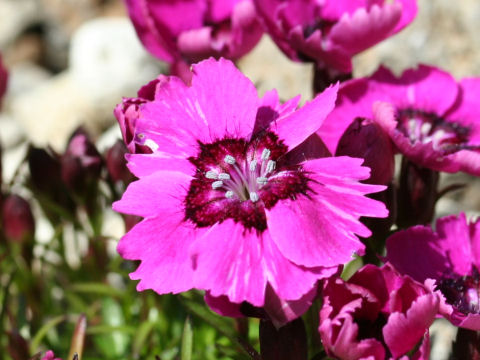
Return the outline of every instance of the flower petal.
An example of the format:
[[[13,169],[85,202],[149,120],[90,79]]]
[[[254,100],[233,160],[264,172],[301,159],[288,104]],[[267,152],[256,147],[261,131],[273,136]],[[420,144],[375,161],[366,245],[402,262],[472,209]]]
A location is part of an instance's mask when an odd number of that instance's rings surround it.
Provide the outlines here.
[[[199,233],[194,227],[183,221],[182,214],[176,213],[171,214],[163,213],[157,217],[144,220],[132,228],[119,242],[117,249],[120,255],[126,259],[142,261],[138,269],[129,275],[132,280],[141,280],[136,287],[139,292],[150,288],[160,294],[171,293],[177,293],[189,290],[194,286],[192,261],[188,253],[189,247]]]
[[[438,306],[439,302],[438,297],[431,293],[420,296],[412,302],[410,307],[405,314],[400,312],[395,312],[390,315],[386,324],[383,328],[383,333],[385,341],[394,357],[397,358],[411,350],[423,338],[425,333],[434,320],[438,310]]]
[[[338,84],[332,85],[301,108],[289,116],[280,119],[272,125],[272,128],[283,142],[291,149],[298,145],[319,129],[325,119],[334,107],[338,89]]]
[[[252,133],[254,126],[257,110],[260,104],[256,89],[252,82],[246,77],[229,61],[224,59],[216,60],[212,58],[193,65],[192,91],[195,95],[195,105],[199,119],[209,128],[209,142],[231,136],[248,139]]]
[[[127,189],[120,200],[113,204],[113,210],[120,212],[145,217],[153,217],[157,216],[163,212],[176,213],[180,218],[184,217],[183,204],[184,196],[187,192],[187,190],[191,177],[183,173],[171,171],[158,171],[150,175],[142,178],[129,184]]]
[[[266,275],[263,270],[261,244],[258,236],[253,232],[246,231],[244,226],[229,219],[222,223],[218,223],[207,229],[201,238],[193,243],[190,252],[195,267],[194,280],[195,287],[209,291],[212,296],[217,297],[225,294],[231,302],[238,303],[247,301],[256,306],[263,306],[266,283]]]
[[[354,253],[362,253],[364,247],[355,234],[366,237],[370,236],[370,232],[358,219],[362,216],[385,217],[388,213],[383,203],[368,198],[362,195],[383,190],[384,186],[375,186],[355,182],[369,176],[368,168],[359,167],[361,160],[346,157],[315,159],[305,163],[304,167],[313,181],[309,183],[313,191],[311,198],[301,197],[294,200],[285,200],[278,203],[271,209],[267,211],[267,222],[270,233],[282,254],[296,264],[310,267],[319,266],[333,266],[345,263],[352,259]]]

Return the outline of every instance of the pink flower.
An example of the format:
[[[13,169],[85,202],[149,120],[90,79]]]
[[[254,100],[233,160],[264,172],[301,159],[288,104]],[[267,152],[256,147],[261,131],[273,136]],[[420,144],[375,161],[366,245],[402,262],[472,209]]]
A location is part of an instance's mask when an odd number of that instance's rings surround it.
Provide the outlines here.
[[[0,107],[1,105],[1,101],[5,93],[6,93],[8,80],[8,73],[2,62],[2,59],[0,55]]]
[[[45,353],[45,354],[43,358],[40,360],[61,360],[60,358],[56,358],[53,351],[49,350]]]
[[[411,359],[428,359],[429,353],[429,340],[428,329],[438,312],[439,298],[426,286],[420,285],[407,276],[401,276],[388,264],[380,268],[373,265],[366,265],[355,274],[346,282],[338,277],[333,277],[328,280],[324,288],[324,303],[320,313],[320,335],[325,349],[330,356],[346,360],[367,359],[377,360],[392,359],[408,359],[407,353],[413,350],[417,344],[422,343]]]
[[[392,2],[381,0],[265,0],[254,0],[258,11],[264,21],[268,31],[274,41],[289,58],[296,61],[314,61],[321,67],[326,66],[345,73],[352,72],[352,57],[394,34],[401,30],[413,20],[417,12],[416,0],[396,0]]]
[[[156,57],[172,64],[178,69],[184,67],[183,62],[190,64],[212,56],[217,58],[224,57],[234,60],[239,58],[250,51],[260,39],[263,29],[257,17],[253,3],[249,0],[182,0],[178,1],[164,0],[126,0],[129,15],[140,39],[149,52]]]
[[[362,160],[347,157],[310,159],[301,144],[316,131],[334,105],[337,87],[333,86],[297,111],[298,97],[280,105],[276,91],[267,92],[260,100],[252,82],[240,73],[230,61],[209,59],[193,66],[192,86],[187,86],[177,77],[163,77],[157,86],[154,100],[139,106],[134,138],[152,148],[153,154],[131,154],[127,156],[129,169],[140,179],[129,185],[121,200],[113,204],[116,211],[145,217],[143,221],[130,230],[119,242],[118,251],[126,259],[141,260],[140,267],[130,275],[132,279],[140,280],[137,290],[152,289],[158,293],[177,293],[194,288],[207,290],[211,297],[226,296],[229,302],[239,304],[245,301],[260,308],[266,303],[266,290],[269,285],[278,298],[286,301],[297,300],[312,290],[318,281],[333,274],[356,253],[363,253],[364,247],[356,235],[367,237],[371,233],[358,219],[362,216],[385,217],[387,212],[383,204],[367,198],[364,194],[384,190],[383,186],[362,184],[358,182],[369,177],[369,169],[361,166]]]
[[[396,233],[387,239],[387,259],[401,272],[409,275],[420,283],[428,279],[434,279],[436,288],[443,294],[444,298],[440,312],[455,325],[474,330],[480,330],[480,297],[479,293],[480,279],[479,271],[480,261],[480,220],[468,222],[465,216],[462,212],[459,216],[448,216],[437,220],[436,231],[424,226],[417,226]]]
[[[352,121],[357,118],[371,119],[378,123],[391,138],[398,151],[417,165],[437,171],[452,172],[462,171],[480,176],[480,112],[477,103],[480,92],[480,78],[464,79],[458,84],[450,74],[433,67],[422,65],[415,69],[406,70],[399,79],[385,68],[380,68],[372,77],[353,80],[346,83],[340,90],[336,108],[324,123],[318,133],[325,142],[330,150],[335,149],[338,140]],[[375,103],[379,101],[386,102],[391,105]]]

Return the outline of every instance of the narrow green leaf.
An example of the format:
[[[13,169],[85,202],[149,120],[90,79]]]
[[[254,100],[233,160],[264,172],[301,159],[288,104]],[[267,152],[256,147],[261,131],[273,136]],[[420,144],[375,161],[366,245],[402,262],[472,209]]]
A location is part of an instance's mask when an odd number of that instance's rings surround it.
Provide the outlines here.
[[[193,346],[193,331],[191,321],[189,317],[187,317],[185,321],[182,337],[181,354],[181,360],[191,360],[192,356]]]
[[[35,335],[32,340],[30,347],[30,353],[34,353],[37,351],[42,340],[48,332],[50,330],[66,319],[66,315],[60,315],[50,320],[41,327]]]
[[[76,292],[90,293],[94,294],[110,296],[117,297],[121,297],[123,294],[123,292],[106,284],[102,283],[92,282],[87,282],[85,283],[76,283],[72,285],[70,289]]]

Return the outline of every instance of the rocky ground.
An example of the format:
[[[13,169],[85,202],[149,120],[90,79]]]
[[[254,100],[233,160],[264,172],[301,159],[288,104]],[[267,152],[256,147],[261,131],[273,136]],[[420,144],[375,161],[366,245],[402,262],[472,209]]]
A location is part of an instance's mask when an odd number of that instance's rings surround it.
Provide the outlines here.
[[[115,124],[112,109],[122,96],[133,96],[138,88],[165,69],[165,65],[150,57],[140,45],[128,20],[121,0],[0,0],[0,51],[11,74],[9,88],[0,117],[0,140],[3,147],[4,177],[8,182],[24,153],[28,141],[43,146],[49,144],[61,152],[72,129],[83,123],[96,137]],[[435,64],[453,73],[457,78],[480,75],[480,38],[477,31],[480,18],[480,2],[473,0],[454,2],[450,0],[419,0],[420,11],[416,20],[400,34],[355,57],[355,77],[371,74],[379,64],[385,64],[397,72],[420,63]],[[260,44],[254,51],[239,62],[239,66],[258,86],[260,93],[275,86],[284,100],[300,93],[303,99],[311,98],[311,65],[291,63],[265,35]],[[480,213],[480,180],[460,174],[443,178],[444,184],[467,181],[469,185],[439,203],[439,213],[446,214],[464,210],[473,213]],[[445,358],[447,345],[454,333],[452,329],[442,323],[435,325],[435,344],[432,355],[433,360]],[[119,132],[114,126],[109,133],[111,137],[119,137]]]

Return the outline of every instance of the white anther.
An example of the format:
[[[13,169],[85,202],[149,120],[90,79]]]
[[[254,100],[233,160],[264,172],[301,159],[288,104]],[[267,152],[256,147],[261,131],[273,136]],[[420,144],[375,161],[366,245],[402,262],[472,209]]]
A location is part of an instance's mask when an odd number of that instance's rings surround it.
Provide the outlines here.
[[[220,181],[214,181],[212,184],[212,188],[215,190],[223,186],[223,181],[219,180]]]
[[[207,171],[205,175],[207,177],[205,178],[212,179],[217,179],[218,177],[217,173],[214,171]]]
[[[275,170],[276,166],[276,162],[272,160],[270,160],[267,162],[266,171],[268,173],[273,172]]]
[[[159,147],[159,145],[151,139],[148,139],[144,141],[144,145],[151,149],[154,153]]]
[[[262,160],[266,160],[270,157],[271,153],[271,151],[270,150],[265,148],[262,152],[261,157]]]
[[[233,198],[234,194],[234,192],[230,190],[225,193],[225,197],[229,199]]]
[[[256,180],[257,184],[263,185],[267,184],[268,180],[266,177],[258,177]]]
[[[227,173],[221,173],[218,175],[218,179],[223,180],[230,180],[230,175]]]
[[[224,159],[224,161],[228,164],[232,165],[236,162],[234,157],[230,155],[226,155]]]
[[[256,171],[257,163],[257,159],[256,161],[255,159],[251,161],[249,165],[249,168],[251,172],[252,172]]]
[[[258,201],[259,199],[259,195],[255,192],[250,192],[249,195],[251,201],[254,202]]]

